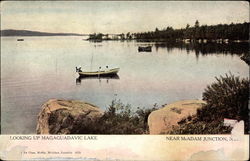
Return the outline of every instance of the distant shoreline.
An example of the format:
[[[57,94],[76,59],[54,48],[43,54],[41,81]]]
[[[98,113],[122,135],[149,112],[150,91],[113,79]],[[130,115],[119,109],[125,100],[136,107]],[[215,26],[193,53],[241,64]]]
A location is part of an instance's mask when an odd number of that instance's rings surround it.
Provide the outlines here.
[[[17,30],[10,29],[6,30],[1,30],[1,37],[11,37],[18,36],[16,37],[21,36],[87,36],[90,34],[85,34],[69,33],[55,33],[41,32],[37,31],[23,30]]]
[[[1,35],[0,37],[40,37],[53,36],[51,37],[56,36],[86,36],[84,35],[8,35],[10,36]]]

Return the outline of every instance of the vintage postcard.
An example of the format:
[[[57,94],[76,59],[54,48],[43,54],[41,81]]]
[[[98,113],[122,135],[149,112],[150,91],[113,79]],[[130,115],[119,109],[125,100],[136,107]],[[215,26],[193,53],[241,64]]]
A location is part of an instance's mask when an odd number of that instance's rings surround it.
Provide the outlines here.
[[[3,1],[1,5],[1,111],[0,160],[157,160],[161,161],[170,160],[249,160],[249,66],[250,62],[249,49],[249,3],[245,1]]]

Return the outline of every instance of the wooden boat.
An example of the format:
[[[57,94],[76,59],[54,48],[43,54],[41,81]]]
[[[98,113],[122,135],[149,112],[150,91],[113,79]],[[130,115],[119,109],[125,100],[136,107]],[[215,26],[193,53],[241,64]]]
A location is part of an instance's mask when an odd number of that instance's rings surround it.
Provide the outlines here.
[[[140,47],[139,45],[138,50],[140,52],[151,52],[152,50],[152,46]]]
[[[90,72],[84,71],[77,71],[78,73],[81,77],[91,77],[95,76],[99,77],[106,76],[113,76],[117,75],[118,71],[119,73],[119,68],[115,68],[111,69],[103,71],[88,71]]]
[[[24,41],[24,39],[17,39],[17,41]]]

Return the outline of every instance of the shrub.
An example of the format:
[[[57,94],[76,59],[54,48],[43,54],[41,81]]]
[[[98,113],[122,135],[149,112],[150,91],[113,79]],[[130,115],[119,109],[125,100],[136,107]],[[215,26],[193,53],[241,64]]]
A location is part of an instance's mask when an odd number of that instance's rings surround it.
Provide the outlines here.
[[[206,122],[202,121],[196,122],[195,121],[185,124],[181,124],[177,127],[172,128],[174,129],[168,134],[229,134],[232,129],[232,127],[227,127],[223,126],[223,123],[218,121]]]
[[[225,118],[240,120],[244,120],[245,126],[245,133],[248,133],[249,129],[249,113],[248,109],[249,99],[249,79],[241,79],[230,74],[226,74],[225,76],[216,77],[217,82],[213,83],[207,87],[203,93],[203,99],[208,103],[201,108],[197,110],[197,115],[187,119],[192,121],[187,123],[185,120],[179,122],[179,127],[175,127],[171,133],[172,134],[221,134],[230,133],[232,128],[223,126],[224,117]]]
[[[157,109],[157,105],[155,104],[153,108],[149,109],[141,108],[137,107],[137,109],[133,111],[134,107],[133,109],[130,104],[125,105],[119,100],[113,100],[107,109],[104,113],[104,114],[100,119],[82,127],[78,127],[78,129],[76,133],[80,134],[84,134],[88,133],[89,134],[147,134],[148,132],[148,127],[147,123],[148,115],[153,111]]]
[[[225,77],[220,76],[220,78],[216,78],[217,82],[210,85],[206,88],[203,94],[203,98],[207,103],[207,105],[198,111],[197,116],[198,120],[205,121],[209,121],[218,120],[223,121],[224,118],[235,119],[239,121],[240,120],[244,120],[245,124],[245,131],[246,133],[249,129],[248,125],[249,121],[248,111],[249,97],[249,79],[241,79],[238,77],[233,76],[232,74],[228,75],[227,76],[227,73]]]

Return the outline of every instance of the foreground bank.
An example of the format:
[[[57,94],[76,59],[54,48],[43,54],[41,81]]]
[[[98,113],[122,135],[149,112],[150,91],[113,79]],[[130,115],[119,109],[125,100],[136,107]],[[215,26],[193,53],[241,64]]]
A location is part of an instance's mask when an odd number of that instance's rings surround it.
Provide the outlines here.
[[[52,99],[44,104],[41,111],[38,116],[37,130],[37,134],[225,134],[230,133],[232,129],[231,122],[236,123],[242,120],[245,122],[245,133],[248,133],[249,129],[248,122],[248,110],[249,88],[249,79],[241,79],[232,75],[227,75],[223,77],[215,78],[218,81],[208,86],[203,93],[203,100],[185,100],[179,101],[165,105],[158,109],[157,105],[150,109],[138,108],[134,108],[129,105],[125,105],[118,100],[114,100],[104,112],[98,107],[89,103],[72,100],[64,100]],[[225,119],[227,123],[225,125]]]

